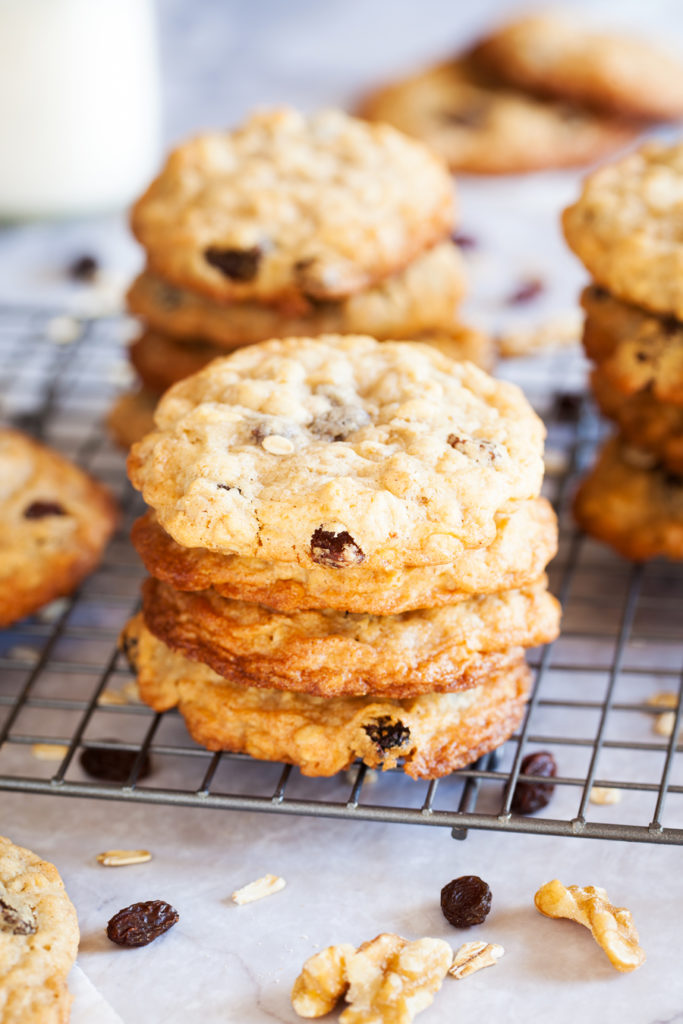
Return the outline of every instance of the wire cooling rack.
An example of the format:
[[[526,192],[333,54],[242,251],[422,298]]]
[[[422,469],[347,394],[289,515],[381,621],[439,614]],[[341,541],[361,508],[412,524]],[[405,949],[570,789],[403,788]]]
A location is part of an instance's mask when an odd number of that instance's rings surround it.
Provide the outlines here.
[[[156,714],[135,699],[129,671],[116,645],[119,630],[137,606],[142,570],[127,534],[142,506],[125,479],[124,457],[107,438],[102,418],[125,373],[123,320],[117,318],[72,322],[43,309],[0,308],[0,387],[2,419],[49,442],[110,485],[123,509],[122,522],[101,566],[76,593],[0,634],[0,789],[104,799],[447,826],[456,838],[465,838],[468,828],[683,844],[683,760],[678,743],[680,703],[669,739],[655,730],[659,716],[669,710],[648,702],[657,692],[679,693],[683,680],[683,570],[662,561],[636,567],[576,532],[566,509],[576,479],[589,463],[601,428],[587,400],[575,394],[550,395],[547,380],[567,380],[566,369],[554,356],[527,384],[549,426],[547,492],[560,512],[562,545],[550,571],[551,586],[564,605],[563,633],[556,643],[530,654],[537,680],[523,725],[501,750],[439,781],[415,782],[398,771],[375,773],[358,764],[331,779],[308,779],[292,768],[225,753],[213,754],[192,743],[177,712]],[[559,767],[553,797],[543,810],[529,817],[511,813],[511,800],[525,753],[550,749]],[[93,778],[80,761],[110,751],[129,754],[127,778],[116,783]],[[595,786],[619,800],[614,803],[594,803]]]

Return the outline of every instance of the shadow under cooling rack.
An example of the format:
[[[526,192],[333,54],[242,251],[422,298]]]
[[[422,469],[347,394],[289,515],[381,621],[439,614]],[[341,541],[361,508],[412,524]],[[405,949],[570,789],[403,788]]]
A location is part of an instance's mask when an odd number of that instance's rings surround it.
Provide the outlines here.
[[[131,675],[117,647],[118,632],[137,606],[142,571],[127,534],[141,506],[126,481],[123,455],[108,441],[102,419],[125,371],[122,322],[116,318],[82,321],[73,343],[59,346],[49,340],[50,310],[0,309],[0,387],[3,422],[18,425],[49,442],[109,484],[121,502],[123,520],[102,564],[77,594],[0,633],[0,789],[104,799],[451,827],[455,838],[464,838],[468,828],[683,844],[683,757],[678,743],[683,660],[683,573],[680,566],[658,562],[635,567],[575,531],[566,508],[576,479],[589,462],[601,427],[586,401],[540,392],[537,401],[549,427],[548,450],[553,455],[545,488],[561,514],[561,551],[550,569],[551,587],[564,604],[563,635],[552,645],[531,653],[536,682],[522,727],[499,751],[438,781],[416,782],[397,770],[379,773],[358,764],[330,779],[306,778],[295,768],[225,753],[212,754],[191,741],[177,712],[158,715],[136,700]],[[558,766],[553,797],[542,811],[525,817],[511,812],[511,801],[525,754],[538,750],[551,750]],[[93,778],[93,758],[101,765],[111,751],[126,768],[115,783]],[[563,352],[548,360],[548,380],[566,379]],[[676,719],[665,736],[655,729],[661,714]],[[664,691],[673,706],[651,700]]]

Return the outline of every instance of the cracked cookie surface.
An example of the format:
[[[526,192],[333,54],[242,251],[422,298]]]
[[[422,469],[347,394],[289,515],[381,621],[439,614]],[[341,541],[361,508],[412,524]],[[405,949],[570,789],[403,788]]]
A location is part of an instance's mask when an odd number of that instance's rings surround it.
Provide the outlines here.
[[[683,319],[683,143],[668,145],[653,142],[615,162],[600,168],[585,179],[579,199],[564,211],[562,222],[567,243],[599,284],[617,298],[650,311]]]
[[[467,549],[491,545],[497,534],[496,516],[507,504],[536,497],[542,480],[544,426],[516,386],[493,379],[470,363],[457,363],[423,345],[350,336],[326,336],[322,338],[276,340],[241,349],[173,387],[160,401],[155,414],[156,430],[133,448],[128,461],[130,479],[155,510],[162,527],[181,545],[256,558],[343,569],[363,564],[367,569],[451,563]]]
[[[29,850],[13,844],[9,839],[0,836],[0,1018],[4,1024],[66,1024],[72,999],[66,984],[67,976],[76,958],[79,939],[79,932],[76,911],[68,897],[56,868]]]
[[[405,266],[421,252],[450,234],[454,217],[453,186],[445,167],[427,148],[386,125],[370,125],[334,109],[308,115],[284,108],[256,113],[233,132],[205,134],[187,142],[172,152],[161,172],[133,208],[131,222],[134,233],[146,250],[151,268],[172,283],[227,302],[256,301],[282,305],[294,311],[307,310],[317,300],[338,299],[367,288]]]

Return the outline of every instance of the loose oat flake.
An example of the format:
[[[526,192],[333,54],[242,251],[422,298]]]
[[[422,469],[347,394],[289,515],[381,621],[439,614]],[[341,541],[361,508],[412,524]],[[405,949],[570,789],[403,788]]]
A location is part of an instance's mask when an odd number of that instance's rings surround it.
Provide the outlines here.
[[[236,904],[241,905],[256,901],[281,891],[286,885],[284,878],[272,874],[268,874],[236,890],[231,894],[231,898]]]

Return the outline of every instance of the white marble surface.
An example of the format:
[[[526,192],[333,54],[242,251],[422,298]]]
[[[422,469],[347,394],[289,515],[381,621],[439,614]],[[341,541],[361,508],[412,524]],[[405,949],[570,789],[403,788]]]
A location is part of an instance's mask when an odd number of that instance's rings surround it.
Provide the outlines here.
[[[458,942],[480,937],[503,944],[507,954],[497,966],[460,983],[447,980],[433,1007],[420,1018],[435,1024],[464,1020],[611,1024],[683,1021],[683,981],[679,962],[683,876],[680,848],[475,832],[462,844],[441,829],[105,803],[0,792],[0,830],[57,863],[77,908],[82,932],[73,1020],[79,1024],[187,1022],[254,1024],[297,1021],[288,1003],[289,988],[304,959],[320,947],[336,941],[361,942],[386,929],[414,937],[427,934]],[[201,126],[233,121],[256,102],[285,100],[309,107],[345,101],[385,75],[445,52],[511,3],[487,1],[469,5],[438,0],[313,0],[240,2],[160,0],[167,97],[166,134],[169,141]],[[526,274],[541,273],[549,286],[541,301],[513,316],[532,319],[573,306],[581,273],[561,245],[556,225],[559,208],[576,190],[577,174],[562,174],[492,182],[464,182],[461,188],[462,222],[482,243],[471,259],[476,294],[470,304],[473,316],[501,326],[513,315],[501,300]],[[140,260],[120,215],[76,223],[16,225],[0,233],[0,298],[69,304],[75,296],[58,272],[75,254],[95,252],[109,268],[128,274]],[[614,902],[631,908],[649,959],[639,972],[623,976],[613,971],[584,929],[540,918],[531,901],[537,886],[555,875],[570,883],[604,885]],[[148,948],[129,951],[112,948],[102,930],[111,914],[133,900],[163,898],[176,905],[182,918],[172,932]],[[448,927],[439,910],[439,888],[453,877],[468,873],[481,874],[493,889],[493,909],[485,925],[464,935]],[[581,5],[683,44],[683,5],[672,0],[646,4],[632,1]],[[261,903],[236,908],[229,900],[231,890],[266,872],[281,874],[289,883],[283,892]],[[147,847],[155,854],[151,864],[107,871],[93,862],[97,851],[114,847]]]

